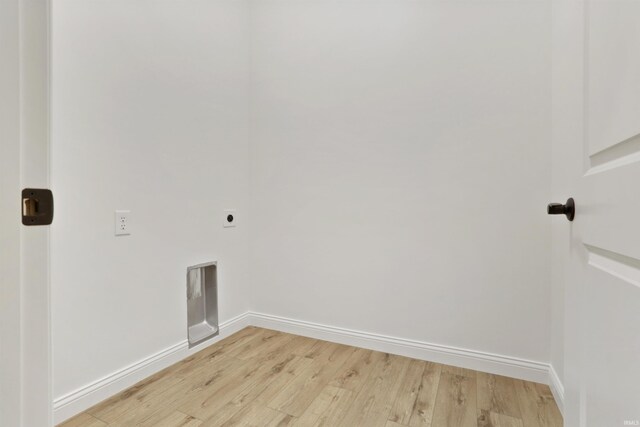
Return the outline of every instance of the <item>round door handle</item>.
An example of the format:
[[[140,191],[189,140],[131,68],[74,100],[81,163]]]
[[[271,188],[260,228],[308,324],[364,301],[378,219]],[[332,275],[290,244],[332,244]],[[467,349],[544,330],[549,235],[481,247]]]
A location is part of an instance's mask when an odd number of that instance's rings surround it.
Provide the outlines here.
[[[555,203],[550,203],[547,207],[547,213],[550,215],[557,215],[564,214],[570,222],[574,220],[575,214],[575,204],[573,198],[569,198],[565,204]]]

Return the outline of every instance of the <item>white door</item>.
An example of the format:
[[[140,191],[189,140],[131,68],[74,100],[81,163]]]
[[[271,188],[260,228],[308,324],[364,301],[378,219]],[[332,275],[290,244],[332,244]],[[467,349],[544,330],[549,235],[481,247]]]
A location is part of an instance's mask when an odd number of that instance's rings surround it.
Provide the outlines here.
[[[571,223],[562,218],[554,218],[554,253],[562,257],[564,266],[564,307],[565,321],[564,342],[565,425],[604,427],[640,425],[640,0],[592,0],[580,1],[558,0],[553,4],[553,94],[554,198],[574,196],[577,205],[575,221]]]
[[[49,226],[23,226],[21,222],[21,188],[49,188],[48,121],[49,104],[48,95],[48,0],[1,0],[0,6],[0,257],[0,425],[10,427],[52,426],[51,395],[49,288]]]

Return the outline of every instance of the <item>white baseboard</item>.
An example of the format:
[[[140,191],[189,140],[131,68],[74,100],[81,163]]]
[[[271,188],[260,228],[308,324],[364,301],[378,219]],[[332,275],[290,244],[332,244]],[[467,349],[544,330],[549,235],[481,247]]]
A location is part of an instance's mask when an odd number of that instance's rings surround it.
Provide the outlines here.
[[[560,412],[564,415],[564,387],[558,375],[553,366],[554,365],[549,365],[549,378],[548,383]]]
[[[261,313],[247,312],[221,324],[219,336],[200,346],[190,349],[186,340],[174,345],[105,377],[54,400],[54,419],[57,424],[79,413],[129,387],[145,378],[234,333],[250,325],[276,330],[333,342],[471,369],[541,383],[549,384],[560,410],[563,411],[564,389],[552,365],[545,363],[485,352],[371,333],[287,318]]]
[[[252,325],[338,343],[344,344],[425,360],[501,375],[547,384],[549,380],[549,364],[484,352],[377,334],[324,325],[260,313],[251,312],[249,321]]]
[[[249,313],[245,313],[220,324],[220,333],[216,337],[190,349],[187,340],[178,343],[106,376],[96,381],[55,399],[53,403],[54,421],[56,425],[108,398],[163,369],[244,328],[249,325]]]

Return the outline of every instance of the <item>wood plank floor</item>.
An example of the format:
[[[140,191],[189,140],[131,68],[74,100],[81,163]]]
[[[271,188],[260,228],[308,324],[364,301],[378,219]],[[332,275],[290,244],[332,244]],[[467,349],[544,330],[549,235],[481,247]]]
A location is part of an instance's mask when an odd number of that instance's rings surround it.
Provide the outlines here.
[[[254,327],[249,327],[148,378],[60,425],[64,427],[142,426],[165,427],[246,426],[315,426],[412,427],[421,426],[446,427],[561,427],[562,419],[549,388],[545,385],[367,350]]]

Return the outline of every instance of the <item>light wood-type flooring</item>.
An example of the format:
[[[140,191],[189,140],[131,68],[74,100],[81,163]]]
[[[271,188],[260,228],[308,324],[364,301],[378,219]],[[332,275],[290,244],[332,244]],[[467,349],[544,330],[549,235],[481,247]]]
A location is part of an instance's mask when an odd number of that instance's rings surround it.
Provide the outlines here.
[[[153,427],[260,426],[319,426],[408,427],[421,426],[444,427],[562,427],[562,419],[549,388],[545,385],[434,363],[253,327],[249,327],[148,378],[60,425],[66,427],[140,426]]]

